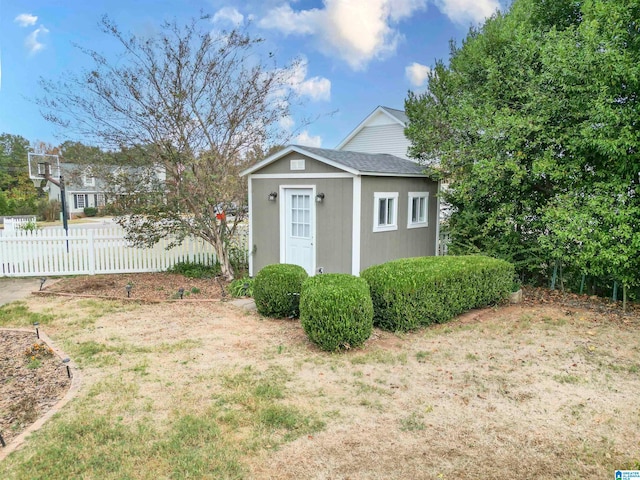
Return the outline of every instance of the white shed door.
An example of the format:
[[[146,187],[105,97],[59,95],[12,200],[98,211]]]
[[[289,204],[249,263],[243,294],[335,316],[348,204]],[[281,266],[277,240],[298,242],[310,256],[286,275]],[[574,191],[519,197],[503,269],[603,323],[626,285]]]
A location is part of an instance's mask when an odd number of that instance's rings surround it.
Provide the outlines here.
[[[313,275],[315,267],[315,248],[314,243],[315,231],[315,204],[312,200],[313,190],[304,188],[286,188],[285,193],[285,239],[285,263],[300,265],[306,270],[309,275]]]

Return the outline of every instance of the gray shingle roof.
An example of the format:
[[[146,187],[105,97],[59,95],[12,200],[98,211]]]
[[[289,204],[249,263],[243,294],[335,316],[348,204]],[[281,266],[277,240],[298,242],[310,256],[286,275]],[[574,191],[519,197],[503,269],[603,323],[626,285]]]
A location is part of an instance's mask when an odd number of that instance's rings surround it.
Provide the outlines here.
[[[388,107],[383,106],[380,108],[382,108],[392,115],[404,124],[406,125],[408,122],[408,117],[405,112],[405,111]]]
[[[417,163],[388,154],[371,154],[358,152],[328,149],[303,146],[294,146],[317,156],[323,157],[331,161],[363,173],[419,175],[424,175],[424,168]]]

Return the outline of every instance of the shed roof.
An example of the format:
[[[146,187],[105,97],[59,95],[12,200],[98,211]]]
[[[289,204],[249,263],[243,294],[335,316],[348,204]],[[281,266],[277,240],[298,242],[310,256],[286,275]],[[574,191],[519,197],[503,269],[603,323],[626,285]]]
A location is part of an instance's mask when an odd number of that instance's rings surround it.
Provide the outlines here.
[[[241,175],[251,174],[272,163],[292,152],[296,152],[332,166],[356,175],[407,176],[422,176],[427,177],[422,166],[414,162],[388,154],[373,154],[358,152],[328,149],[295,145],[291,145],[242,172]]]

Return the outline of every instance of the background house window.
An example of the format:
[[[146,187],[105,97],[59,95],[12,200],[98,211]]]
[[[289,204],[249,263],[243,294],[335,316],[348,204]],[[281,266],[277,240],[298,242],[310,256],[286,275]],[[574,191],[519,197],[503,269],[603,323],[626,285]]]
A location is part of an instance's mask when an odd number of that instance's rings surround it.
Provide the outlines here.
[[[428,227],[428,192],[408,192],[408,221],[407,228]]]
[[[83,186],[95,186],[95,178],[92,174],[91,169],[87,169],[83,172],[82,176],[82,180]]]
[[[88,194],[75,194],[73,195],[74,199],[74,208],[77,209],[82,209],[88,206],[87,195]]]
[[[397,218],[398,196],[398,192],[376,192],[374,195],[374,215],[373,232],[379,232],[384,231],[397,230]]]

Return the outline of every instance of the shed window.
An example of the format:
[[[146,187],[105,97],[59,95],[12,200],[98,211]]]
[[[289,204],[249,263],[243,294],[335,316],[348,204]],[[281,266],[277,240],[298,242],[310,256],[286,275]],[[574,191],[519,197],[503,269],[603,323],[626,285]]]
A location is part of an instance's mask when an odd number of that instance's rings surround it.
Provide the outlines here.
[[[408,221],[407,228],[411,228],[428,227],[428,192],[408,192]]]
[[[394,230],[397,230],[398,192],[376,192],[374,195],[374,214],[373,231],[378,232]]]
[[[290,160],[290,170],[305,170],[305,160],[303,159],[294,159]]]

